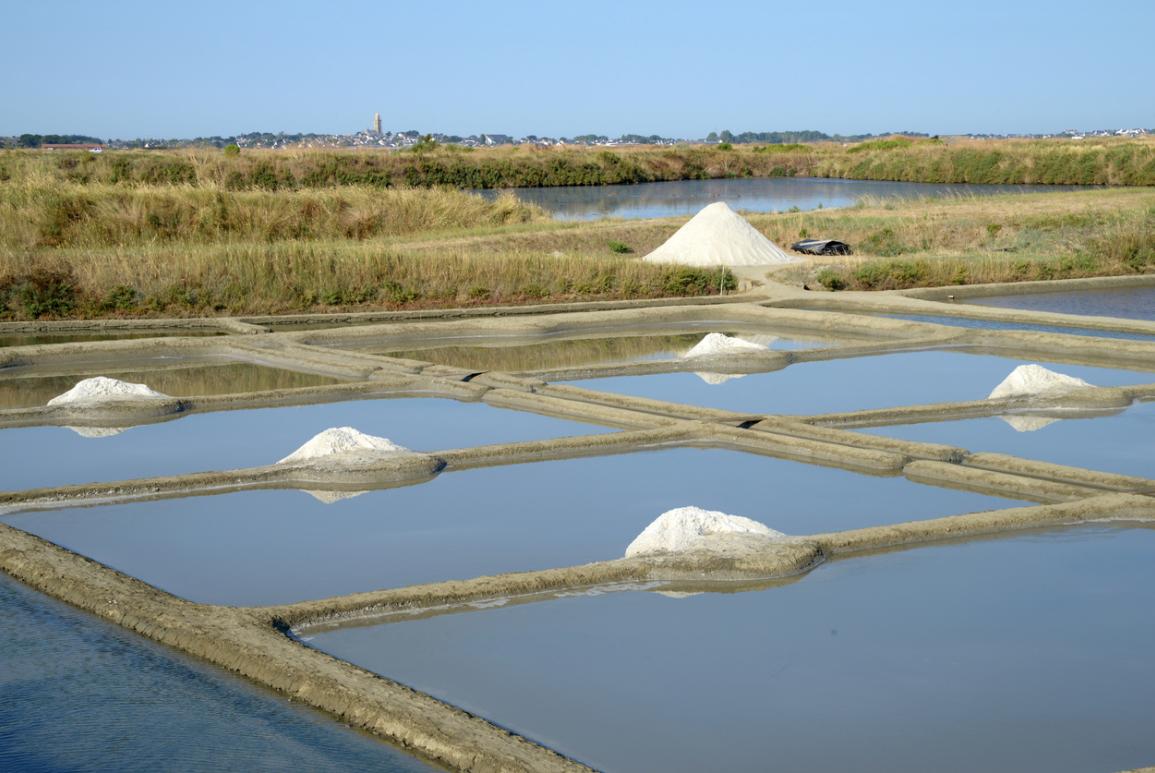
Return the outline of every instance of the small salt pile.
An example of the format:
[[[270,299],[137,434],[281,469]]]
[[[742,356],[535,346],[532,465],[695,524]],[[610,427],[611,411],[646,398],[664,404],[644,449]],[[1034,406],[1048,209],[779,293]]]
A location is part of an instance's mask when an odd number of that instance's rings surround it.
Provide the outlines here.
[[[801,259],[789,255],[762,234],[724,202],[715,202],[702,209],[658,248],[644,257],[643,261],[655,263],[672,263],[697,266],[728,266],[781,265],[797,262]]]
[[[391,455],[414,452],[387,439],[365,434],[348,426],[327,429],[319,433],[291,454],[278,461],[278,464],[310,461],[338,455],[363,456]]]
[[[757,343],[715,332],[708,334],[692,348],[682,355],[683,360],[702,357],[715,357],[733,354],[744,354],[754,352],[766,352],[766,347]]]
[[[102,403],[141,400],[170,399],[169,396],[153,390],[144,384],[131,383],[108,377],[100,376],[81,380],[70,390],[48,401],[47,406],[72,405],[97,405]]]
[[[679,552],[699,547],[710,535],[733,534],[744,534],[757,535],[773,539],[782,539],[785,535],[751,519],[690,506],[670,510],[662,514],[643,530],[628,546],[625,553],[626,558],[662,552]]]
[[[1094,386],[1081,379],[1052,371],[1036,364],[1017,366],[990,394],[987,399],[994,399],[1029,396],[1059,396],[1079,389]]]

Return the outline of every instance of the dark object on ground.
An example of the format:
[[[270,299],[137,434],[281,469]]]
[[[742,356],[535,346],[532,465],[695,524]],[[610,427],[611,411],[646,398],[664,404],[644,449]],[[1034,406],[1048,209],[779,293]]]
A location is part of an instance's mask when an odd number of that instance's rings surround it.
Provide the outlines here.
[[[843,242],[835,240],[823,240],[810,239],[797,242],[791,245],[791,249],[797,252],[814,255],[848,255],[852,254],[852,250],[850,246]]]

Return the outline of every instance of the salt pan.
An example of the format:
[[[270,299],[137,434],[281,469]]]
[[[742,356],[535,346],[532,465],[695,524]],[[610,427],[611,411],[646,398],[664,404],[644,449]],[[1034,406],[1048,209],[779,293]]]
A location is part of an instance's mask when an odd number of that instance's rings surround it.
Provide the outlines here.
[[[744,534],[757,535],[772,539],[782,539],[785,535],[751,519],[715,511],[710,511],[691,506],[669,510],[657,518],[630,543],[625,552],[626,558],[668,551],[675,552],[700,547],[711,535],[730,534]]]

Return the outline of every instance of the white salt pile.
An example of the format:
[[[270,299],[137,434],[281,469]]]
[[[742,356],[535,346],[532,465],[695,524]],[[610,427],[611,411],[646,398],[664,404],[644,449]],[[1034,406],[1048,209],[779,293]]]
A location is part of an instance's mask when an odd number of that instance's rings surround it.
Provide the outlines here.
[[[645,262],[670,263],[698,266],[728,266],[781,265],[800,261],[786,253],[723,202],[716,202],[705,207],[657,249],[644,257]]]
[[[683,551],[697,547],[711,535],[730,534],[750,534],[776,539],[786,537],[783,533],[771,529],[759,522],[743,517],[691,506],[669,510],[657,518],[630,543],[625,552],[626,558],[668,551]]]
[[[301,462],[319,459],[341,454],[368,456],[388,455],[406,453],[413,453],[408,449],[396,444],[385,438],[367,435],[351,427],[340,427],[327,429],[319,433],[291,454],[277,463]]]
[[[1081,388],[1091,387],[1092,385],[1081,379],[1052,371],[1036,364],[1018,366],[989,394],[988,399],[994,399],[1027,396],[1059,396]]]
[[[729,354],[740,354],[754,352],[766,352],[766,347],[757,343],[715,332],[707,334],[699,343],[682,355],[684,359],[721,356]]]
[[[100,376],[81,380],[70,390],[48,401],[47,406],[68,405],[93,405],[102,403],[135,400],[169,399],[169,396],[153,390],[146,385],[125,382],[112,378]]]
[[[1051,417],[1028,415],[1003,415],[998,417],[1017,432],[1033,432],[1042,429],[1059,420],[1058,418]]]

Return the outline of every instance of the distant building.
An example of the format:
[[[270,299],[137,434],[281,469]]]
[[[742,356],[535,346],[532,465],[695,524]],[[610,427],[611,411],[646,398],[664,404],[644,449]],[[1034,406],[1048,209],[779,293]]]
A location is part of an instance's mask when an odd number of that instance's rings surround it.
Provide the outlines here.
[[[380,113],[376,112],[374,116],[373,123],[373,128],[372,130],[375,135],[380,136],[382,135],[382,121]]]
[[[79,143],[42,143],[39,148],[46,150],[86,150],[93,153],[100,153],[104,151],[104,146],[99,144]]]

